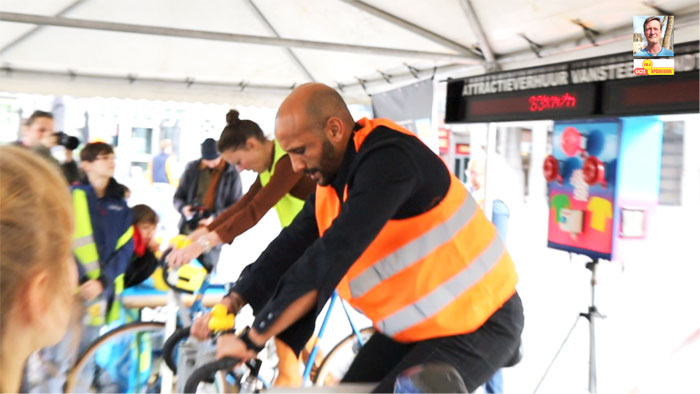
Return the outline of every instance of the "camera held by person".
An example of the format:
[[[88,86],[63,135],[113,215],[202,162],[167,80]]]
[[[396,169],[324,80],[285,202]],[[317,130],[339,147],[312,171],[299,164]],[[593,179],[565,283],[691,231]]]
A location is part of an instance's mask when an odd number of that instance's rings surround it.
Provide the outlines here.
[[[59,131],[54,133],[54,137],[56,137],[56,145],[60,145],[64,147],[69,150],[74,150],[80,145],[80,140],[76,137],[67,134],[61,131]]]
[[[190,218],[186,219],[185,224],[187,231],[194,231],[201,226],[200,221],[209,218],[213,213],[204,206],[193,206],[191,209],[192,215]]]
[[[75,137],[66,134],[62,132],[54,132],[54,121],[53,116],[50,112],[38,111],[34,111],[31,115],[22,125],[21,138],[14,144],[34,151],[60,168],[69,184],[71,184],[80,178],[80,172],[77,165],[73,159],[72,152],[78,146],[80,141]],[[61,164],[52,155],[51,148],[58,145],[65,146],[65,161]]]

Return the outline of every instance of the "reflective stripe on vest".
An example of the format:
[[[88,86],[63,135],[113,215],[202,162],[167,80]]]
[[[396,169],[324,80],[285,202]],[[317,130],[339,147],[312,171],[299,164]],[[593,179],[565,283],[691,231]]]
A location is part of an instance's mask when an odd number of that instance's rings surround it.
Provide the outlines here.
[[[478,257],[476,261],[466,267],[458,274],[430,293],[413,304],[407,306],[378,323],[381,331],[393,336],[435,314],[452,302],[460,295],[468,290],[480,279],[496,265],[505,250],[504,246],[500,238],[495,237],[492,243],[482,255]]]
[[[114,285],[114,292],[115,296],[106,317],[106,323],[110,323],[119,319],[120,315],[121,307],[121,303],[120,296],[124,289],[124,284],[125,274],[120,274],[115,278]]]
[[[120,249],[123,246],[130,240],[132,239],[134,231],[133,226],[129,226],[129,228],[121,235],[116,244],[115,249],[116,250]]]
[[[374,264],[352,280],[349,284],[351,293],[353,298],[359,298],[383,280],[410,266],[417,261],[423,259],[438,247],[454,238],[456,234],[471,218],[475,212],[477,206],[473,198],[466,198],[460,209],[453,214],[446,222],[400,248],[391,254]]]
[[[76,257],[85,270],[88,278],[93,279],[97,279],[100,275],[99,256],[98,251],[93,238],[93,234],[86,192],[77,188],[73,190],[73,200],[75,220],[75,227],[73,239],[73,252]]]
[[[338,293],[371,319],[378,330],[401,342],[412,342],[440,336],[463,334],[476,330],[514,294],[517,277],[513,264],[495,229],[457,178],[450,176],[450,186],[443,200],[428,211],[416,216],[399,220],[389,220],[371,243],[353,264],[338,285]],[[340,212],[340,200],[332,187],[317,186],[316,199],[316,216],[320,234],[324,233]],[[408,135],[412,133],[389,121],[361,119],[358,123],[364,127],[356,132],[353,140],[358,152],[368,134],[381,125]],[[343,199],[347,198],[347,187]]]
[[[282,227],[287,227],[293,220],[303,207],[305,201],[294,196],[287,192],[274,206],[280,220]],[[280,146],[277,140],[274,140],[274,151],[273,162],[270,169],[262,172],[259,175],[261,186],[264,187],[268,184],[273,174],[278,161],[287,154]]]

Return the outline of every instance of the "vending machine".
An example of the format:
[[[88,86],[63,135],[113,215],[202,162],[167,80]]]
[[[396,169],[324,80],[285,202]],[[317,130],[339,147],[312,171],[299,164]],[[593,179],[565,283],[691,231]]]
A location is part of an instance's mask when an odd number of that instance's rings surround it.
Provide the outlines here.
[[[578,121],[574,122],[563,121],[555,123],[552,142],[552,154],[546,158],[543,168],[548,185],[549,212],[548,247],[586,255],[594,259],[616,260],[623,257],[626,242],[638,242],[646,238],[649,221],[653,217],[658,201],[660,181],[663,123],[656,117],[628,117],[624,118]]]

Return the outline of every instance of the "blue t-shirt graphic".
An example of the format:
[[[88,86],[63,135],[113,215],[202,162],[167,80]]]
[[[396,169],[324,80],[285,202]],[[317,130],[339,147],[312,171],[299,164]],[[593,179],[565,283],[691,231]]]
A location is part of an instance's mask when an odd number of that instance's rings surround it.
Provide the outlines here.
[[[674,55],[673,51],[663,47],[661,49],[656,55],[654,55],[648,52],[646,47],[639,51],[634,54],[635,57],[657,57],[670,56],[674,56]]]

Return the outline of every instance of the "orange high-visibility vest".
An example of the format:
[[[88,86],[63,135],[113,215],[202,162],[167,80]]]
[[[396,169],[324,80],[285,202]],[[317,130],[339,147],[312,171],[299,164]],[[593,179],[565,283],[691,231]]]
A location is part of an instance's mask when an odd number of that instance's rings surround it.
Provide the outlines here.
[[[459,180],[450,174],[451,181],[447,194],[438,205],[417,216],[398,220],[389,220],[370,244],[348,270],[337,287],[339,294],[373,321],[375,329],[401,342],[413,342],[432,338],[469,333],[476,330],[515,293],[517,276],[514,265],[494,227]],[[315,210],[319,234],[323,235],[340,212],[341,202],[332,186],[317,186],[316,193]],[[363,118],[358,123],[363,127],[356,132],[353,141],[358,152],[367,136],[377,127],[384,126],[401,133],[416,136],[409,131],[385,119],[368,120]],[[346,185],[343,200],[348,198]]]

